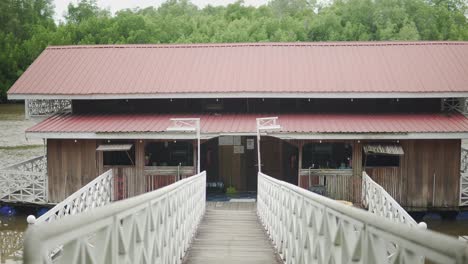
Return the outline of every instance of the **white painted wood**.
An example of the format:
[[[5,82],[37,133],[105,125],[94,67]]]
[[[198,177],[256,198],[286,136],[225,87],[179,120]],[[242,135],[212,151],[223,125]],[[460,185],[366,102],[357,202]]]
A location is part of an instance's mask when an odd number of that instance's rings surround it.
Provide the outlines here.
[[[377,215],[381,216],[394,222],[404,224],[411,227],[415,227],[417,226],[425,228],[426,224],[423,222],[418,224],[398,203],[387,191],[368,176],[366,172],[362,172],[362,203],[365,208],[370,212]]]
[[[461,156],[460,171],[463,173],[468,173],[468,150],[462,147],[461,150]]]
[[[47,156],[40,156],[0,169],[0,201],[9,202],[33,203],[42,204],[46,204],[48,200],[47,169]]]
[[[284,261],[289,264],[304,263],[358,263],[362,264],[375,263],[409,264],[420,263],[425,259],[428,263],[451,264],[457,264],[468,263],[468,244],[446,235],[393,222],[387,219],[358,208],[348,206],[288,183],[277,180],[259,172],[258,180],[257,213],[264,226]]]
[[[460,196],[459,205],[462,206],[468,206],[468,173],[464,172],[466,173],[461,173],[460,182]]]
[[[29,100],[27,99],[25,99],[24,102],[24,107],[25,107],[24,111],[25,115],[25,119],[28,120],[30,119],[29,110],[29,106],[28,108],[29,102],[28,104]]]
[[[329,92],[325,93],[301,92],[285,92],[281,93],[275,92],[270,93],[260,92],[239,92],[235,93],[231,92],[213,92],[205,93],[202,92],[198,93],[170,93],[148,94],[126,93],[128,94],[88,94],[84,95],[62,94],[8,94],[8,100],[40,99],[47,99],[45,100],[58,99],[73,100],[80,99],[152,99],[176,99],[199,98],[265,98],[302,98],[306,99],[311,98],[342,98],[346,99],[373,98],[461,98],[468,97],[468,92],[388,92],[381,92],[377,93],[367,92]]]
[[[173,184],[148,193],[106,205],[99,208],[54,221],[46,224],[30,225],[25,233],[24,252],[24,264],[52,263],[50,257],[52,252],[61,246],[61,251],[55,258],[53,263],[81,264],[114,263],[180,263],[197,229],[199,223],[205,212],[205,198],[206,172],[184,179]]]
[[[25,115],[29,120],[29,117],[34,117],[49,116],[71,107],[71,100],[63,99],[25,99]]]
[[[108,170],[108,171],[95,178],[95,179],[84,186],[48,211],[36,220],[34,224],[41,224],[46,222],[49,223],[70,215],[73,215],[85,212],[92,209],[104,206],[112,202],[113,198],[113,185],[114,179],[112,170]]]

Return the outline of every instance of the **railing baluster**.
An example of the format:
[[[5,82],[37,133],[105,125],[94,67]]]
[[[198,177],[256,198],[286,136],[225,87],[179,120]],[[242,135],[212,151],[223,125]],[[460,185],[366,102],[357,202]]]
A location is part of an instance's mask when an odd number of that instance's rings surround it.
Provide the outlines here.
[[[197,175],[181,180],[175,183],[151,192],[103,206],[91,212],[78,212],[76,216],[63,218],[44,225],[30,225],[25,235],[24,263],[28,264],[51,263],[50,257],[52,252],[60,247],[62,252],[54,259],[53,263],[84,263],[88,261],[82,259],[76,252],[84,252],[89,259],[93,259],[95,264],[102,263],[180,263],[182,258],[185,254],[205,211],[205,198],[206,174],[203,172]],[[49,217],[57,217],[55,213]],[[106,178],[106,182],[113,181]],[[93,188],[94,192],[100,188]],[[38,256],[44,256],[41,260]]]
[[[48,194],[47,185],[47,176],[46,165],[47,161],[46,156],[41,156],[6,167],[0,169],[0,200],[7,202],[28,202],[42,204],[47,203],[48,199],[47,194]]]
[[[427,230],[411,227],[390,221],[366,211],[346,205],[303,189],[294,185],[274,179],[259,172],[258,181],[257,212],[260,220],[284,261],[291,264],[302,263],[396,263],[404,264],[415,263],[423,263],[424,259],[432,263],[444,264],[449,263],[457,264],[468,263],[468,245],[454,238]],[[368,192],[363,191],[363,196],[367,196],[365,202],[369,205],[374,202],[371,197],[377,196],[381,189],[371,188]],[[402,210],[391,211],[396,207],[390,207],[383,210],[393,217],[397,214],[404,215]],[[382,207],[389,205],[392,200],[384,198],[377,203]],[[369,182],[363,181],[364,185],[369,188]]]

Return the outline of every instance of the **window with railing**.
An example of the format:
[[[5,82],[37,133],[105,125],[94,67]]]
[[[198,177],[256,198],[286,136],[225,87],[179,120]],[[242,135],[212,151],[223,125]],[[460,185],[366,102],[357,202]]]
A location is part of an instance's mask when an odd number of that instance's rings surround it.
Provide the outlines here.
[[[193,146],[191,142],[183,141],[167,141],[163,142],[151,142],[146,144],[145,151],[145,166],[178,166],[179,164],[182,166],[193,166]]]

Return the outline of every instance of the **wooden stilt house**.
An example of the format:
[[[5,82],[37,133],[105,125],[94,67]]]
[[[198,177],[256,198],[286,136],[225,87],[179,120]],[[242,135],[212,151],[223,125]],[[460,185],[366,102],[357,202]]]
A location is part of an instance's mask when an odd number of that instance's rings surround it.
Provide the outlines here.
[[[104,171],[112,168],[116,176],[118,196],[123,198],[143,193],[191,175],[196,171],[197,149],[195,133],[168,131],[172,118],[201,118],[201,170],[206,170],[209,186],[233,186],[238,191],[257,191],[256,118],[275,116],[281,130],[261,132],[262,171],[277,178],[314,191],[320,191],[332,198],[358,202],[361,195],[361,175],[364,170],[408,210],[458,210],[460,200],[460,161],[461,141],[468,136],[468,119],[464,116],[468,94],[468,42],[343,42],[339,43],[260,43],[226,44],[53,46],[46,49],[10,89],[9,99],[26,100],[27,113],[33,117],[45,105],[69,106],[69,111],[61,111],[25,131],[27,137],[47,139],[49,200],[54,203],[59,202]]]

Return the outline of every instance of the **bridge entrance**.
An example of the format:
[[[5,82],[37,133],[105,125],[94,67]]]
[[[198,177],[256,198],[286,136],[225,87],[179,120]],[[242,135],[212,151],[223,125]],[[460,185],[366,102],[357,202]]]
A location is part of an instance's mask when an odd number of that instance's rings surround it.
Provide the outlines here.
[[[235,188],[237,192],[257,192],[257,174],[258,170],[257,153],[257,144],[255,136],[221,136],[208,140],[201,144],[201,170],[207,172],[207,179],[208,185],[218,183],[222,183],[225,189],[231,186]],[[298,165],[298,147],[278,138],[265,136],[261,140],[262,171],[275,178],[297,185]]]

